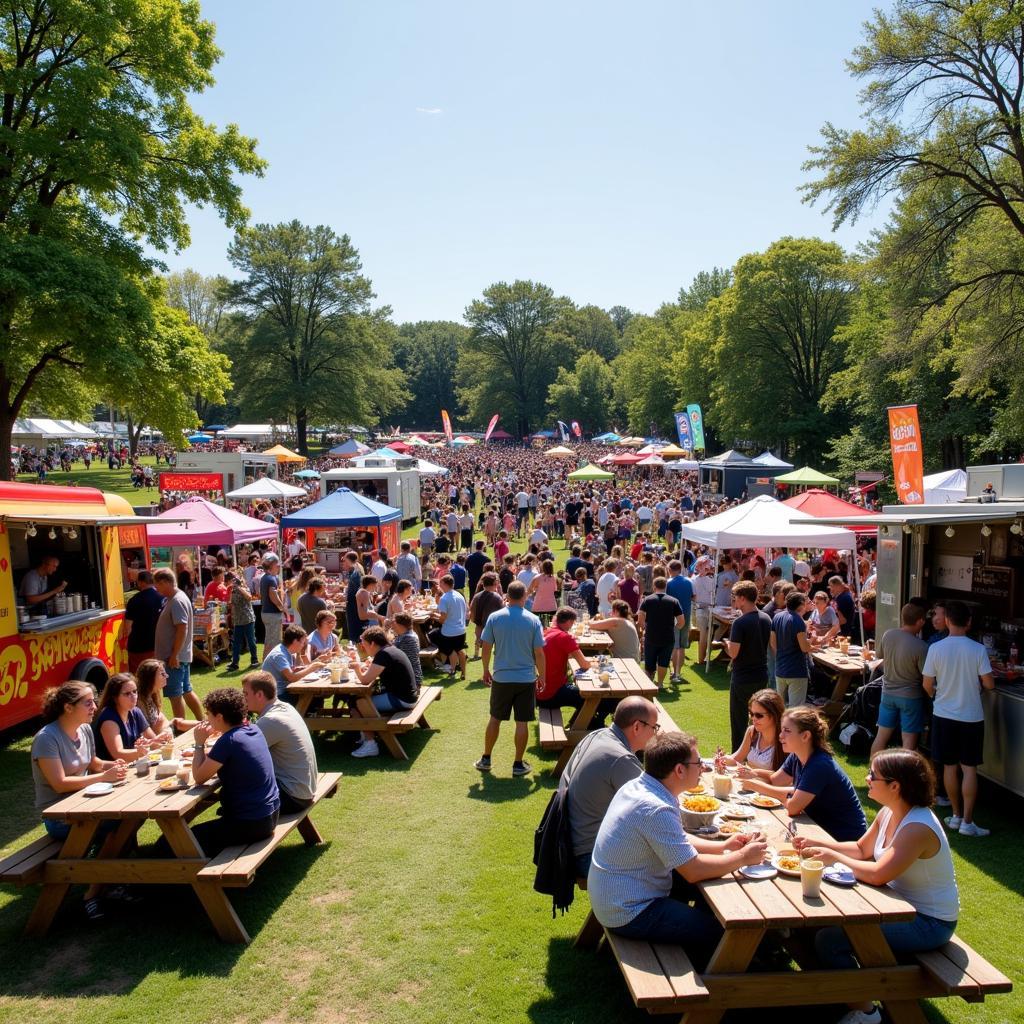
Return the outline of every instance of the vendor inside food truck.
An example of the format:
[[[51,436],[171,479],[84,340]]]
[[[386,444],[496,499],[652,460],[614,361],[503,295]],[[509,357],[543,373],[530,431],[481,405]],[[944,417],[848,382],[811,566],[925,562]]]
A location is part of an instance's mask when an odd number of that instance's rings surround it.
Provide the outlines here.
[[[27,605],[33,606],[44,603],[65,590],[68,581],[62,581],[51,586],[51,578],[55,576],[59,567],[59,558],[51,553],[44,553],[37,558],[35,568],[30,569],[23,577],[19,589],[19,593]]]

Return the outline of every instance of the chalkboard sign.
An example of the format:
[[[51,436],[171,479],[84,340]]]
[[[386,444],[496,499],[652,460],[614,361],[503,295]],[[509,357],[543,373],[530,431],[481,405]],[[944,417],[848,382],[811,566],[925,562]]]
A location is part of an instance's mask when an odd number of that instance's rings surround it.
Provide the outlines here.
[[[1000,566],[981,566],[974,568],[972,579],[972,591],[973,595],[995,598],[1005,603],[1005,615],[1010,617],[1014,614],[1015,580],[1015,573],[1013,568]]]

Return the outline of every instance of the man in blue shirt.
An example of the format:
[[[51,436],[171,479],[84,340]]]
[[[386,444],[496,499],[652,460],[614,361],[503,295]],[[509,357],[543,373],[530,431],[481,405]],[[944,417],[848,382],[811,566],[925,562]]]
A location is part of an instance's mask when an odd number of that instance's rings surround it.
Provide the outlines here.
[[[461,679],[466,679],[466,654],[467,604],[465,598],[455,589],[455,582],[452,574],[448,573],[442,576],[438,582],[441,593],[437,606],[437,616],[441,623],[440,628],[431,631],[428,637],[437,648],[443,663],[437,667],[448,674],[454,675],[457,667],[461,670]]]
[[[807,601],[806,595],[798,591],[793,591],[787,596],[785,609],[777,612],[772,619],[772,633],[769,639],[770,647],[775,656],[775,668],[776,688],[788,708],[798,706],[806,702],[808,683],[807,657],[811,650],[803,615]]]
[[[704,967],[722,934],[720,925],[701,902],[690,907],[696,882],[723,876],[746,865],[761,863],[768,846],[762,835],[738,834],[723,843],[687,835],[682,826],[679,808],[680,795],[700,782],[701,762],[694,737],[676,732],[656,735],[645,747],[645,773],[623,785],[612,799],[594,842],[587,887],[594,916],[609,930],[624,937],[681,945],[699,970]]]
[[[672,560],[669,564],[669,578],[666,585],[666,593],[678,601],[682,609],[685,620],[681,628],[676,626],[674,648],[672,654],[672,669],[671,682],[678,683],[682,681],[681,668],[685,661],[686,651],[689,645],[689,636],[693,595],[693,586],[689,579],[682,574],[683,568],[680,560]]]
[[[792,583],[794,574],[795,561],[788,551],[788,548],[781,548],[781,552],[774,561],[773,565],[778,567],[781,571],[783,580]]]
[[[474,764],[479,771],[491,771],[491,754],[498,738],[501,722],[515,716],[515,756],[512,773],[516,777],[529,774],[533,769],[524,759],[528,736],[528,723],[534,719],[537,686],[543,683],[546,671],[543,632],[539,618],[525,609],[526,587],[517,580],[508,586],[506,608],[494,612],[489,616],[481,634],[483,681],[490,689],[490,715],[486,730],[483,756]],[[491,665],[492,653],[494,658],[493,675]]]
[[[297,700],[286,691],[289,684],[300,680],[314,671],[319,671],[330,658],[330,653],[326,652],[309,664],[296,668],[296,658],[306,645],[307,636],[303,628],[297,625],[288,625],[283,631],[282,642],[275,646],[266,656],[262,664],[262,669],[270,674],[275,679],[279,699],[294,705]]]

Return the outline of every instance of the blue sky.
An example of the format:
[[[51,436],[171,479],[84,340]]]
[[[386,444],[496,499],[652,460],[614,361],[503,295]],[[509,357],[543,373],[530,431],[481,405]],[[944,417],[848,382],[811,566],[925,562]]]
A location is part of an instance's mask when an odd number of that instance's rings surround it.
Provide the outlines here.
[[[224,53],[213,89],[195,99],[196,110],[215,123],[237,122],[270,164],[265,177],[244,182],[253,223],[299,220],[350,234],[382,304],[391,305],[396,320],[461,319],[465,306],[493,281],[532,278],[577,301],[651,312],[703,269],[724,265],[785,235],[819,235],[853,248],[881,223],[881,215],[832,235],[830,218],[800,202],[801,164],[825,121],[852,128],[858,121],[857,84],[843,67],[873,6],[862,1],[784,0],[717,5],[688,2],[548,2],[487,3],[297,0],[202,0]],[[165,258],[170,268],[232,274],[225,252],[231,235],[210,210],[195,210],[190,249]]]

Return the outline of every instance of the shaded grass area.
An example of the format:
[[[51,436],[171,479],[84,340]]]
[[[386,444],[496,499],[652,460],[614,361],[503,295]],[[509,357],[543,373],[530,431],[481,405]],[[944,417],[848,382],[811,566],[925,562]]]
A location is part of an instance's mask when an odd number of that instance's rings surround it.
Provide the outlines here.
[[[294,833],[258,872],[254,886],[230,895],[254,942],[248,947],[229,947],[217,942],[200,907],[186,887],[149,891],[145,905],[116,913],[99,926],[85,924],[74,892],[45,940],[26,940],[20,935],[37,890],[0,888],[0,1019],[50,1024],[57,1019],[87,1024],[158,1019],[164,1024],[308,1021],[347,1024],[525,1022],[544,1024],[614,1020],[634,1024],[651,1019],[635,1009],[612,959],[570,946],[588,907],[583,893],[566,916],[552,919],[549,900],[532,892],[532,837],[551,790],[554,757],[539,751],[534,730],[528,755],[537,770],[531,778],[511,779],[512,738],[506,726],[495,751],[493,776],[482,776],[471,767],[480,752],[488,702],[478,662],[470,662],[470,682],[444,681],[445,694],[428,715],[435,732],[414,731],[401,737],[411,760],[352,759],[350,737],[315,740],[321,769],[344,772],[336,798],[320,803],[313,817],[328,843],[309,850]],[[1023,974],[1018,928],[1024,914],[1019,854],[1024,838],[1021,801],[986,786],[978,817],[994,834],[984,841],[951,837],[963,901],[961,935],[1018,982]],[[680,726],[699,735],[703,752],[728,741],[727,680],[719,668],[707,679],[690,665],[682,686],[670,687],[661,698]],[[4,853],[41,833],[31,802],[27,731],[0,749],[0,839]],[[1021,991],[976,1005],[942,999],[927,1007],[929,1020],[991,1024],[1024,1019]],[[194,676],[199,693],[241,676],[221,668]],[[866,763],[840,756],[864,800]],[[818,1009],[785,1014],[790,1022],[829,1021],[839,1015]],[[728,1017],[732,1021],[764,1020],[763,1010]]]
[[[157,468],[154,457],[147,456],[140,459],[141,464],[154,466],[154,486],[150,489],[132,487],[129,468],[109,470],[105,458],[94,460],[91,469],[86,470],[81,462],[74,463],[72,471],[68,474],[58,468],[48,473],[46,484],[50,485],[91,487],[119,495],[135,507],[158,502],[159,492],[156,483],[158,472],[168,469],[163,461]],[[17,481],[25,483],[38,483],[38,477],[30,472],[17,475]]]

